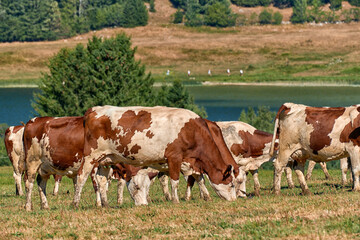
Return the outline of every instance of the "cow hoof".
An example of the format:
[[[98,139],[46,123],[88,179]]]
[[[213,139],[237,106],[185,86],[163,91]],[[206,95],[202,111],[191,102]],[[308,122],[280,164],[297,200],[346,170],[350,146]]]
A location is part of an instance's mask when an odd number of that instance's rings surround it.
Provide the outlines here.
[[[43,206],[41,206],[41,209],[44,210],[49,210],[49,206],[47,205]]]
[[[209,196],[204,196],[204,198],[202,198],[206,201],[212,201],[211,197]]]
[[[179,204],[179,200],[177,199],[175,199],[171,201],[175,204]]]
[[[186,201],[190,201],[191,197],[184,197],[185,202]]]
[[[254,194],[256,197],[260,197],[260,191],[259,190],[255,190]]]
[[[32,211],[32,205],[25,204],[27,205],[25,205],[25,210],[28,211]]]
[[[305,196],[310,196],[313,194],[309,191],[311,190],[305,189],[307,190],[304,190],[302,194]]]
[[[101,205],[103,206],[101,207],[105,208],[109,208],[109,204],[107,203],[105,203]]]
[[[291,184],[289,184],[288,188],[290,189],[294,189],[295,187],[295,185]]]
[[[273,193],[274,195],[278,196],[282,193],[280,191],[274,190]]]

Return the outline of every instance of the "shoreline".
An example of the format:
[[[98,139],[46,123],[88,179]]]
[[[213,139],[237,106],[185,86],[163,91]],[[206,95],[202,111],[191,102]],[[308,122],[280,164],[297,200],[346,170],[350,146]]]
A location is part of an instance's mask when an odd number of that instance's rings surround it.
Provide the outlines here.
[[[242,86],[269,86],[290,87],[322,87],[320,86],[329,87],[360,87],[360,84],[333,83],[327,82],[215,82],[206,81],[202,82],[199,82],[199,84],[183,84],[186,86]],[[7,85],[0,85],[0,88],[38,88],[38,85],[34,84],[11,84]],[[159,87],[163,85],[164,83],[159,82],[155,82],[153,86],[155,87]],[[164,84],[169,85],[169,82]]]

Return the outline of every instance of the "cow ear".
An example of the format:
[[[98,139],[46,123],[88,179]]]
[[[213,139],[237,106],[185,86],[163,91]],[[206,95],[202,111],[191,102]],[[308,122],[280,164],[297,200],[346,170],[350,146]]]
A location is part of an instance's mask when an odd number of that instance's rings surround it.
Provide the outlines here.
[[[227,169],[224,171],[223,176],[223,180],[224,180],[230,176],[231,176],[232,169],[233,169],[232,165],[228,165]]]

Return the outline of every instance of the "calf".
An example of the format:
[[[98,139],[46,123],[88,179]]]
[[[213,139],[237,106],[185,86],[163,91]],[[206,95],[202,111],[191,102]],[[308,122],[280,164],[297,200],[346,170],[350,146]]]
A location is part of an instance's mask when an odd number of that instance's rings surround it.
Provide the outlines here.
[[[112,164],[119,163],[124,163],[137,166],[149,166],[163,172],[169,172],[172,188],[172,199],[175,203],[179,202],[177,192],[180,170],[187,175],[198,174],[203,171],[208,175],[212,185],[218,195],[224,199],[232,201],[236,199],[234,182],[239,173],[238,167],[232,158],[225,161],[214,140],[204,119],[189,110],[163,107],[122,107],[104,106],[102,107],[94,107],[88,110],[85,115],[85,133],[84,162],[78,175],[78,182],[74,199],[74,205],[78,206],[82,188],[93,167],[107,161]]]
[[[325,162],[340,159],[346,157],[350,157],[354,179],[354,191],[360,191],[359,177],[360,171],[360,113],[360,106],[356,105],[348,107],[340,107],[336,108],[326,107],[312,107],[290,103],[285,103],[280,108],[276,116],[273,139],[270,152],[270,156],[274,154],[275,139],[277,134],[279,139],[279,149],[277,158],[274,163],[275,170],[274,179],[274,194],[280,194],[281,172],[288,162],[290,157],[296,160],[298,164],[295,169],[304,195],[310,193],[303,174],[305,161],[310,158],[316,162]]]

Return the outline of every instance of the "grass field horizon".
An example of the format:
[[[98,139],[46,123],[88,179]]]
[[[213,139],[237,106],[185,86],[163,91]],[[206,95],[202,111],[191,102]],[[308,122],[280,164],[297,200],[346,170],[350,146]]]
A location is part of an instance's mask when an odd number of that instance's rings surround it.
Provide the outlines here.
[[[177,79],[185,81],[236,82],[252,83],[257,82],[319,82],[349,84],[360,84],[360,41],[360,23],[322,24],[307,24],[299,25],[285,24],[277,26],[273,25],[263,25],[243,26],[221,29],[209,27],[188,28],[182,25],[170,24],[171,15],[176,11],[167,0],[156,0],[155,4],[157,9],[157,13],[150,13],[149,24],[143,27],[129,28],[108,28],[98,31],[94,31],[67,39],[62,39],[57,41],[0,43],[0,85],[7,85],[36,84],[42,72],[48,72],[47,65],[48,59],[58,52],[62,47],[73,48],[77,43],[85,44],[94,35],[105,38],[109,38],[123,32],[132,37],[133,47],[137,47],[136,59],[141,60],[157,82],[165,82]],[[287,21],[291,13],[291,9],[284,9],[282,13]],[[264,8],[258,7],[248,10],[259,12]],[[226,69],[231,69],[231,76],[227,76]],[[211,77],[207,75],[209,68],[213,72]],[[191,70],[191,80],[187,75],[187,70]],[[233,10],[238,12],[240,8],[233,5]],[[239,70],[244,70],[244,75],[240,77]],[[166,75],[166,70],[170,70],[170,76]],[[248,11],[246,7],[240,11]]]
[[[124,193],[124,204],[120,206],[116,204],[116,181],[112,183],[109,190],[109,208],[95,208],[95,196],[90,181],[85,185],[79,209],[74,209],[71,205],[73,197],[73,185],[70,179],[64,178],[61,184],[58,196],[51,196],[54,180],[50,179],[47,187],[50,210],[41,210],[38,192],[35,186],[33,196],[33,212],[26,212],[23,207],[25,203],[25,197],[15,196],[14,182],[11,167],[0,167],[1,198],[0,225],[0,239],[7,239],[156,239],[198,239],[202,238],[231,239],[352,239],[360,238],[359,193],[351,192],[351,183],[341,187],[341,177],[340,170],[329,170],[332,179],[326,180],[321,170],[314,170],[312,178],[308,183],[313,196],[300,196],[301,190],[295,178],[296,189],[288,189],[283,176],[282,192],[281,196],[275,196],[271,193],[272,181],[272,170],[260,170],[259,177],[262,185],[260,197],[252,197],[253,187],[253,181],[249,175],[246,189],[251,196],[247,199],[238,199],[234,202],[227,202],[220,199],[208,185],[213,200],[208,202],[199,199],[198,187],[194,186],[192,200],[185,202],[183,198],[186,185],[185,181],[181,178],[179,193],[180,199],[180,205],[165,201],[157,179],[149,190],[152,201],[148,206],[135,206],[126,189]]]

